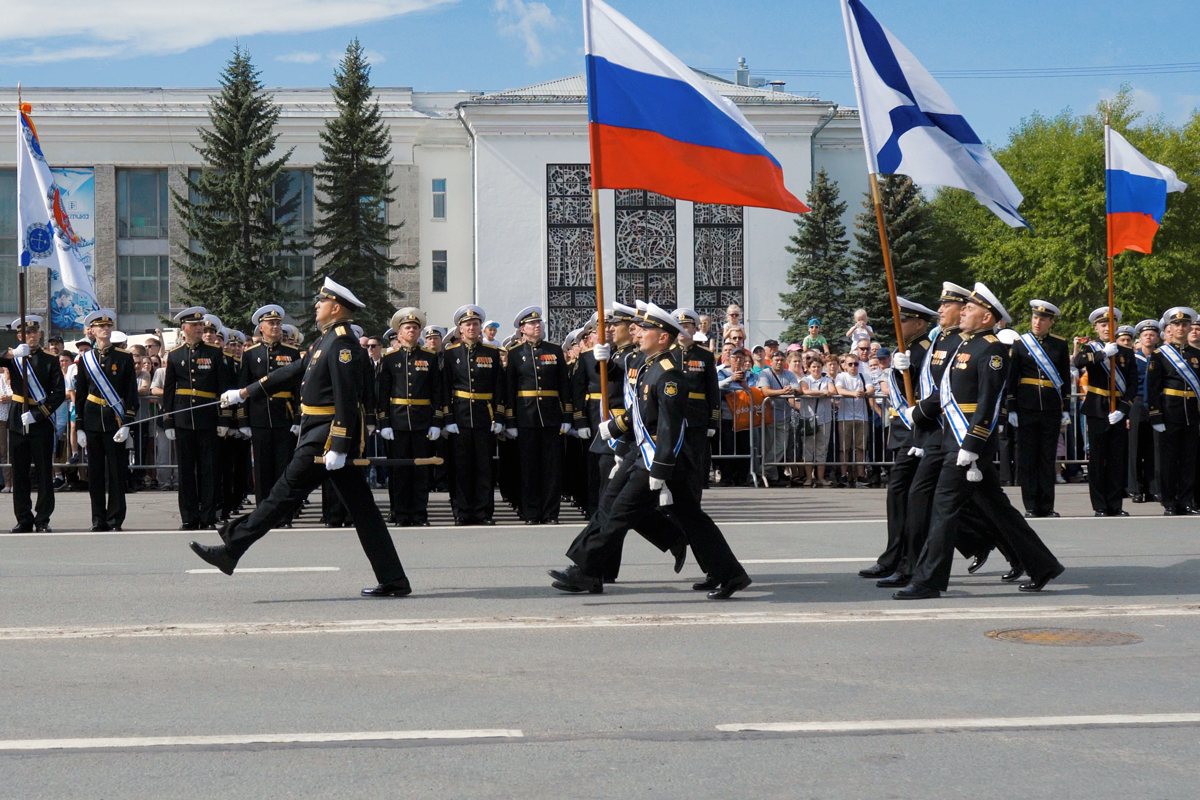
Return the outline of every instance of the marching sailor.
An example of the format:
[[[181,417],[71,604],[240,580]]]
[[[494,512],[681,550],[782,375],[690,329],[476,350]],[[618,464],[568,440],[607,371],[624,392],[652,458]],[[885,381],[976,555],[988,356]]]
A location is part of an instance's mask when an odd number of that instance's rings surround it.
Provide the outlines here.
[[[1195,493],[1197,448],[1200,443],[1200,350],[1188,343],[1188,335],[1198,315],[1196,311],[1187,307],[1174,307],[1166,313],[1165,342],[1152,356],[1146,370],[1146,403],[1150,423],[1158,435],[1158,484],[1165,515],[1199,515]]]

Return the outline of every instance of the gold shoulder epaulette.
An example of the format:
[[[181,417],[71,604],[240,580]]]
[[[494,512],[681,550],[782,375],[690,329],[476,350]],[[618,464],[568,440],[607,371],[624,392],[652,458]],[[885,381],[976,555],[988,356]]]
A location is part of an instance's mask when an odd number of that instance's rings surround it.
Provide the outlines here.
[[[257,342],[244,349],[244,353],[257,348],[263,346],[263,342]]]
[[[918,346],[926,350],[928,350],[932,346],[932,342],[927,339],[923,339],[918,342]]]
[[[427,354],[436,356],[437,355],[436,351],[420,345],[418,349]],[[454,346],[453,344],[449,346]]]
[[[461,346],[461,342],[456,341],[448,345],[444,346],[443,351],[456,348]]]
[[[498,345],[481,340],[480,344],[484,346],[490,347],[490,348],[499,350],[500,348]]]
[[[663,358],[658,362],[662,367],[664,371],[673,369],[675,363],[669,358]]]
[[[335,335],[340,337],[348,334],[348,330],[345,325],[340,325],[335,328]]]
[[[995,343],[1001,341],[994,335],[990,334],[986,334],[984,337],[985,341],[987,341],[991,343]]]
[[[182,349],[187,346],[185,341],[183,344],[180,344],[171,349],[169,352],[174,352],[178,350]]]
[[[1047,335],[1050,336],[1048,337],[1062,341],[1066,341],[1066,337],[1065,337],[1051,333]]]

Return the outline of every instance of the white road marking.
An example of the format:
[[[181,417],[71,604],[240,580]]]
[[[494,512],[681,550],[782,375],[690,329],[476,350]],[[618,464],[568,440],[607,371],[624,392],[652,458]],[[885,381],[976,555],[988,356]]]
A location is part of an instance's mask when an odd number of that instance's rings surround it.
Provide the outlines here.
[[[814,564],[821,563],[845,563],[874,562],[877,560],[873,557],[860,558],[856,557],[836,557],[832,558],[803,558],[781,559],[742,559],[740,563],[745,564],[791,564],[810,563]]]
[[[942,608],[863,610],[621,615],[601,615],[574,617],[517,617],[246,622],[229,622],[94,626],[52,626],[0,628],[0,641],[174,637],[289,634],[458,632],[512,630],[581,629],[786,624],[816,624],[1103,618],[1200,616],[1200,605],[1193,604],[1148,605],[1046,606],[982,606],[971,608]]]
[[[888,720],[862,721],[747,723],[718,725],[716,730],[728,732],[793,732],[838,733],[867,732],[1039,728],[1187,724],[1200,724],[1200,714],[1190,713],[1173,714],[1129,714],[1066,716]]]
[[[339,567],[323,566],[321,567],[302,567],[280,568],[241,568],[236,570],[235,574],[256,573],[283,573],[306,572],[325,572],[340,571]],[[218,568],[199,568],[186,570],[186,574],[222,574]]]
[[[271,734],[93,738],[10,740],[0,740],[0,752],[12,751],[187,746],[304,743],[323,743],[443,739],[524,738],[520,729],[468,729],[463,730],[389,731]]]

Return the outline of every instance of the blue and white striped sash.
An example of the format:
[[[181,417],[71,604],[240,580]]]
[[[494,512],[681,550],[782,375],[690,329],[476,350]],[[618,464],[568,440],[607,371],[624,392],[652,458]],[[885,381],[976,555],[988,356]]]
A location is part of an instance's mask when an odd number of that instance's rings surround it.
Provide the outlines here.
[[[647,469],[651,469],[656,455],[656,444],[652,436],[646,427],[642,418],[636,396],[636,385],[632,392],[633,396],[631,405],[627,406],[627,414],[632,420],[632,425],[637,445],[642,456],[643,461]],[[680,432],[680,436],[674,447],[674,454],[678,455],[684,439],[683,432],[686,428],[686,420],[684,420]],[[639,378],[648,365],[644,364],[639,370]]]
[[[912,430],[913,426],[903,413],[909,406],[906,395],[897,377],[895,368],[890,368],[887,372],[890,393],[892,404],[896,411],[900,412],[898,418],[907,429]]]
[[[101,365],[94,348],[83,355],[82,360],[92,382],[102,397],[114,411],[120,421],[124,419],[124,408],[123,401],[110,382]]]
[[[1020,339],[1033,357],[1039,368],[1051,381],[1057,390],[1061,391],[1063,383],[1061,375],[1055,367],[1039,341],[1030,333],[1021,334]]]
[[[18,368],[22,377],[24,378],[28,392],[34,403],[40,405],[45,401],[46,393],[35,373],[33,362],[29,361],[29,357],[22,357],[17,359],[18,363]]]
[[[1115,375],[1116,386],[1119,393],[1123,395],[1126,390],[1126,383],[1123,374],[1118,370],[1114,372],[1111,368],[1111,364],[1112,358],[1107,358],[1100,364],[1110,377],[1109,386],[1112,387],[1112,376]],[[1098,342],[1091,342],[1090,345],[1094,351],[1099,352],[1104,350],[1104,346]]]
[[[1168,344],[1159,349],[1194,392],[1200,395],[1200,378],[1176,349],[1173,345]]]

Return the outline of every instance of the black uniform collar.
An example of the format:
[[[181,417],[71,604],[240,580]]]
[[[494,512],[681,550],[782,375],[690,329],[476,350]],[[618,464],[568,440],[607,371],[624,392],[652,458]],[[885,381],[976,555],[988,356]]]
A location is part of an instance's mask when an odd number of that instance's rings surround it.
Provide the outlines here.
[[[339,325],[344,325],[348,327],[352,324],[352,318],[340,318],[329,323],[321,329],[322,334],[326,333],[331,329]]]
[[[670,349],[668,348],[646,357],[646,365],[650,365],[670,355]]]

